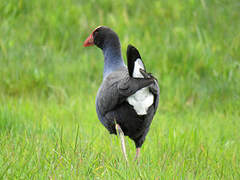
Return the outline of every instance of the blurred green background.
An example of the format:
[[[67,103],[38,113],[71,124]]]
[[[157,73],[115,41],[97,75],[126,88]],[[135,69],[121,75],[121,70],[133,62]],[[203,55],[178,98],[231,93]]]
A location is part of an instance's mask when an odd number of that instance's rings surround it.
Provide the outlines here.
[[[240,137],[240,15],[240,2],[236,0],[187,0],[181,1],[173,0],[151,1],[117,0],[113,2],[105,0],[100,1],[62,0],[57,1],[45,0],[32,1],[26,0],[0,0],[0,168],[0,179],[38,179],[42,178],[59,179],[66,179],[70,178],[79,179],[110,179],[114,178],[129,179],[240,179],[239,141]],[[98,120],[95,111],[95,96],[102,79],[103,63],[103,56],[100,50],[94,47],[84,48],[83,43],[92,30],[101,24],[111,27],[119,36],[122,46],[122,52],[125,59],[126,49],[129,42],[138,48],[148,70],[158,78],[161,91],[159,107],[144,145],[139,165],[132,163],[128,169],[122,158],[119,142],[115,136],[110,136]],[[130,159],[134,156],[134,144],[128,138],[127,143],[127,149]]]

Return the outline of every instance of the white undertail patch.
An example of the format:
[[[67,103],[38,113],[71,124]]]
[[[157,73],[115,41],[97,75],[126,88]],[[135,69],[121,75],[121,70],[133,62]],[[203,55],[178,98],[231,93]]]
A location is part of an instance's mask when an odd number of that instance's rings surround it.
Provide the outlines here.
[[[139,90],[135,93],[127,98],[128,103],[133,106],[134,109],[138,115],[146,115],[147,113],[148,108],[152,105],[154,101],[154,97],[152,93],[149,91],[149,87],[146,87]],[[142,60],[138,58],[135,62],[134,64],[133,77],[136,78],[144,78],[140,71],[140,69],[144,69],[145,71],[144,66]]]

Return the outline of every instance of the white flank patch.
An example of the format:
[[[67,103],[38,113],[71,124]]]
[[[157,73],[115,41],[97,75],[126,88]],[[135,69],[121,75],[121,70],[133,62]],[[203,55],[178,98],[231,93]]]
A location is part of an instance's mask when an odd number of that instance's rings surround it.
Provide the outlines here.
[[[147,113],[148,108],[153,104],[154,98],[153,94],[149,91],[149,87],[146,87],[139,90],[135,93],[127,98],[128,103],[133,106],[134,109],[138,115],[146,115]],[[143,78],[143,75],[140,73],[139,69],[144,69],[144,67],[141,59],[138,58],[135,62],[134,66],[133,77],[136,78]]]

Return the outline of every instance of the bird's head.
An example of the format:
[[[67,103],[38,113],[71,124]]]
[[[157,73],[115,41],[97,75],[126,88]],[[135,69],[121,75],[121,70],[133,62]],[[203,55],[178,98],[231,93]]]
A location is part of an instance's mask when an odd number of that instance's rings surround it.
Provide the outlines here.
[[[92,46],[95,45],[100,48],[103,49],[107,46],[117,46],[121,43],[119,43],[119,39],[116,33],[111,29],[105,26],[100,26],[93,30],[93,31],[88,37],[85,41],[84,43],[84,47]]]

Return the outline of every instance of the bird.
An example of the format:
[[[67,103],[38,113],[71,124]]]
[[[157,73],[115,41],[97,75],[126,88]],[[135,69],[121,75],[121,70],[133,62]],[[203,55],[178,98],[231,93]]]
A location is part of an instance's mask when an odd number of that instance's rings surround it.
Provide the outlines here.
[[[149,131],[152,120],[157,110],[159,99],[159,87],[157,79],[150,73],[146,73],[146,69],[139,52],[134,46],[129,44],[127,48],[127,67],[125,64],[121,52],[121,44],[118,35],[110,28],[106,26],[99,26],[94,29],[84,42],[84,47],[92,46],[96,46],[102,50],[104,58],[103,79],[96,96],[96,110],[98,118],[100,121],[109,132],[111,134],[119,135],[121,142],[122,153],[126,161],[128,162],[125,145],[124,136],[128,136],[135,143],[136,151],[135,160],[138,160],[140,155],[140,149],[142,146]]]

